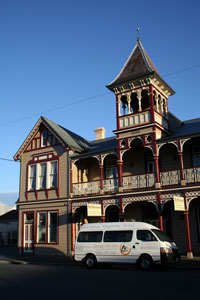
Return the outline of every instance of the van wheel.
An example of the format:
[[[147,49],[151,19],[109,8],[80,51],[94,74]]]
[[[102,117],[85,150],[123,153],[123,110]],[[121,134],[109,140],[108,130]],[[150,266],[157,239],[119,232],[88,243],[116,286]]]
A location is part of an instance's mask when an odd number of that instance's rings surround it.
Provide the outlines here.
[[[92,269],[96,267],[97,261],[96,263],[96,259],[94,255],[89,254],[89,255],[86,256],[85,260],[85,264],[88,269]]]
[[[139,259],[138,266],[143,270],[150,270],[152,267],[153,263],[152,258],[148,255],[144,255]]]

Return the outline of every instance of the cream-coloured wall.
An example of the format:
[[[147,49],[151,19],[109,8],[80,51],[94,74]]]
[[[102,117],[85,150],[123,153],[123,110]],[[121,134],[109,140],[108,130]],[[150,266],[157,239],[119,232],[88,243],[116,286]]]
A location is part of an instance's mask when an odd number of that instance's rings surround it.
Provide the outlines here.
[[[65,147],[59,146],[53,146],[55,147],[50,147],[23,153],[21,159],[20,180],[20,202],[27,201],[26,196],[27,173],[27,163],[33,159],[33,155],[38,155],[49,152],[53,152],[54,156],[59,156],[59,175],[58,173],[59,179],[59,189],[60,193],[59,198],[67,197],[67,184],[68,180],[67,175],[67,153],[64,148]],[[36,193],[34,192],[28,192],[28,201],[32,201],[36,200]],[[43,192],[38,192],[38,200],[47,199],[47,195]],[[59,197],[55,191],[50,191],[48,197],[54,199]]]

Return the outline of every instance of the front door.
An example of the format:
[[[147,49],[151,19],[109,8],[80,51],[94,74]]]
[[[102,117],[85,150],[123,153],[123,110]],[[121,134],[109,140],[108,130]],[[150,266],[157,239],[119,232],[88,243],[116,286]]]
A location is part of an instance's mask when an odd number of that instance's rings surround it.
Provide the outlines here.
[[[23,251],[25,253],[33,253],[33,248],[34,250],[33,244],[34,246],[33,238],[34,234],[34,214],[32,213],[25,213],[24,216],[24,234]]]

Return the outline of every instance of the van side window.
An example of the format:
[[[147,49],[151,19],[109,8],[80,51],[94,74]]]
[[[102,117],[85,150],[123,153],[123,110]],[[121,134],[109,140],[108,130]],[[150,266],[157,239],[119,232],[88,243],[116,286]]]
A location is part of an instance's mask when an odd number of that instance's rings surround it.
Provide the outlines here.
[[[147,241],[157,241],[156,237],[148,230],[137,230],[137,238],[138,240]]]
[[[102,231],[97,231],[95,232],[81,232],[79,233],[77,241],[80,242],[91,242],[91,243],[93,242],[98,243],[96,242],[100,242],[102,241],[102,237],[103,233]]]
[[[121,231],[106,231],[104,235],[104,242],[130,242],[132,239],[133,231],[129,230],[125,230]]]

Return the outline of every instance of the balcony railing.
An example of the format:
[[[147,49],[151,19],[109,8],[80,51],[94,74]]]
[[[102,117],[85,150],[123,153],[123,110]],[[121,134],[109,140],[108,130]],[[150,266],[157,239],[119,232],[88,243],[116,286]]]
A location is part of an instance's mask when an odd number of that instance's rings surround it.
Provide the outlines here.
[[[110,178],[112,179],[107,179],[103,181],[104,192],[114,192],[118,191],[118,179],[116,178]]]
[[[168,171],[162,172],[160,174],[161,186],[165,186],[176,185],[180,184],[180,170],[170,170],[172,171]]]
[[[95,181],[91,182],[79,183],[73,184],[73,195],[81,195],[96,194],[100,193],[100,181]]]
[[[155,184],[155,177],[154,173],[150,173],[146,174],[140,175],[129,176],[123,177],[123,181],[122,179],[123,185],[123,190],[135,189],[139,189],[153,187]]]
[[[150,121],[150,113],[151,112],[147,111],[134,115],[134,114],[123,116],[120,117],[120,128],[122,128],[132,126],[140,125],[145,123],[149,123]]]
[[[195,183],[200,182],[200,167],[196,168],[193,168],[185,169],[185,179],[187,183]]]
[[[123,191],[135,189],[144,189],[151,188],[155,187],[156,182],[154,173],[149,173],[145,174],[129,176],[124,176],[122,179]],[[100,194],[100,181],[92,181],[94,182],[77,183],[73,184],[73,195],[76,196],[96,194]],[[172,170],[170,171],[160,172],[161,186],[181,185],[180,170]],[[200,167],[196,168],[191,168],[185,169],[185,178],[186,184],[196,183],[200,182]],[[118,178],[107,179],[103,180],[103,193],[112,193],[118,191]]]

